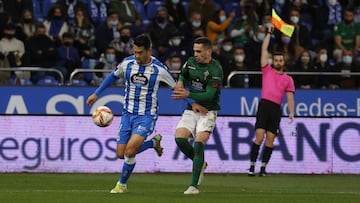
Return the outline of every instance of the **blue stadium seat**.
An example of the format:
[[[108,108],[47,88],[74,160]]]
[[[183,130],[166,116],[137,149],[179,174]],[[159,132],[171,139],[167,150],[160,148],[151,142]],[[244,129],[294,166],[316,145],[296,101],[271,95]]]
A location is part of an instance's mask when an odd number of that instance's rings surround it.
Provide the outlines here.
[[[44,78],[40,79],[37,83],[38,85],[51,86],[58,86],[60,84],[59,81],[52,76],[45,76]]]
[[[156,15],[156,11],[160,6],[164,6],[164,3],[161,1],[150,1],[147,6],[146,13],[147,18],[148,20],[152,20],[155,16]]]

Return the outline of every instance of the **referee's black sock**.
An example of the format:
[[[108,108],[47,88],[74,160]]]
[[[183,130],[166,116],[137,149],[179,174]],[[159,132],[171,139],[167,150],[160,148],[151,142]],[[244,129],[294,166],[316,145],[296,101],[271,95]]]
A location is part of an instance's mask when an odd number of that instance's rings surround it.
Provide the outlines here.
[[[251,148],[250,159],[250,166],[254,167],[258,156],[259,152],[260,145],[258,145],[255,143],[253,143]]]
[[[265,168],[271,157],[273,149],[273,147],[271,147],[265,146],[265,147],[262,158],[262,167],[264,167]]]

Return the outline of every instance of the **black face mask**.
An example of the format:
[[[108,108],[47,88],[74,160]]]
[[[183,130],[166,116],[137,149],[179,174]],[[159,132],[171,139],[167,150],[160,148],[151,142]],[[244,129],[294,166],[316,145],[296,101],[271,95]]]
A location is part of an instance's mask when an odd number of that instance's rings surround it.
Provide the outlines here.
[[[353,21],[354,20],[345,20],[344,18],[344,23],[347,25],[351,24]]]
[[[69,47],[73,44],[70,42],[64,42],[64,45],[68,47]]]
[[[15,37],[15,34],[4,34],[5,37],[9,39],[11,39]]]
[[[27,19],[23,19],[24,23],[31,23],[33,20],[30,18],[25,18]]]
[[[156,17],[157,22],[161,23],[165,22],[166,19],[163,17]]]
[[[53,19],[56,20],[62,20],[62,17],[60,16],[54,16]]]
[[[122,42],[127,43],[129,42],[130,38],[129,36],[121,36],[121,38],[120,38]]]

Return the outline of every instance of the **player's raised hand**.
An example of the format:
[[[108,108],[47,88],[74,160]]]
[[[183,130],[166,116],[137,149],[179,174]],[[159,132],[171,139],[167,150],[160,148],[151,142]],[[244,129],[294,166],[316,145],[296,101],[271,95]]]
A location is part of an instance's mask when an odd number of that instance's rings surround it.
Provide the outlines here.
[[[201,105],[197,103],[193,103],[192,105],[192,109],[194,112],[198,112],[204,115],[206,115],[208,111],[206,108]]]
[[[91,105],[98,99],[98,96],[95,94],[90,95],[87,99],[86,104],[90,106]]]

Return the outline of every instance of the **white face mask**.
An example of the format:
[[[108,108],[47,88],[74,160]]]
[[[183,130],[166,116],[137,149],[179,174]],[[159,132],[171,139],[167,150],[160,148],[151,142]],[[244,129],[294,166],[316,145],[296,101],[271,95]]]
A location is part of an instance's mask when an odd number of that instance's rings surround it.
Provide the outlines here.
[[[173,69],[179,69],[181,66],[181,64],[179,63],[171,63],[172,70]]]
[[[352,62],[352,57],[350,56],[343,56],[343,62],[346,64],[351,64]]]
[[[291,16],[290,19],[292,23],[297,24],[299,21],[299,17],[297,16]]]
[[[257,34],[257,38],[259,41],[263,41],[265,37],[265,33],[259,33]]]
[[[172,39],[171,41],[170,39],[170,44],[172,44],[174,46],[179,46],[181,42],[181,39]]]
[[[263,1],[264,0],[255,0],[256,3],[261,4]]]
[[[232,49],[232,45],[223,45],[223,50],[227,52],[228,52]]]
[[[328,3],[332,6],[336,5],[337,1],[338,0],[328,0]]]
[[[243,62],[244,60],[244,55],[236,55],[235,57],[235,61],[238,62]]]
[[[226,20],[226,16],[220,16],[220,22],[224,22]]]
[[[170,1],[174,4],[177,4],[181,1],[179,0],[172,0]]]
[[[192,22],[192,26],[196,28],[197,28],[201,26],[201,22]]]
[[[321,62],[326,62],[328,58],[327,54],[321,54],[319,58]]]
[[[271,65],[273,61],[270,57],[268,60],[268,64],[270,64]]]

